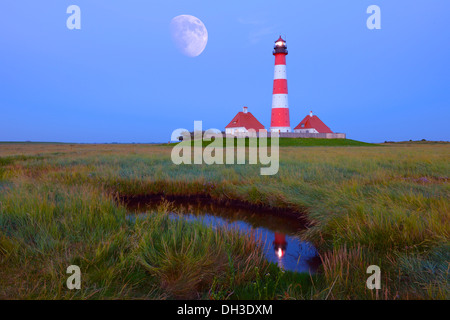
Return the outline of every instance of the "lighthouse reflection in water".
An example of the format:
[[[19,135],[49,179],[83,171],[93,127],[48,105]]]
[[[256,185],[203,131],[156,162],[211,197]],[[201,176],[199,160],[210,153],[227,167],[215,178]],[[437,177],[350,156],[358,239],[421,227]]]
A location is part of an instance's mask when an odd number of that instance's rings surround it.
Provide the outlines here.
[[[277,215],[270,211],[266,211],[262,209],[255,210],[232,207],[232,206],[190,201],[189,202],[172,200],[171,205],[174,213],[171,214],[174,219],[186,219],[192,221],[199,221],[205,224],[210,225],[214,228],[219,227],[225,227],[234,229],[249,236],[254,236],[262,241],[264,248],[264,253],[268,261],[275,263],[283,269],[298,272],[316,273],[319,260],[317,251],[311,243],[301,240],[298,234],[305,226],[297,219],[291,218],[287,218],[282,215]],[[146,213],[156,209],[161,202],[160,201],[144,202],[137,201],[136,203],[131,202],[127,204],[129,211],[135,213],[128,216],[129,219],[134,220],[142,216],[146,216]]]
[[[309,243],[300,239],[297,235],[298,229],[294,229],[292,224],[287,223],[283,229],[283,233],[279,232],[279,228],[273,228],[273,224],[269,223],[261,223],[265,219],[257,219],[257,222],[245,220],[228,219],[229,217],[206,214],[200,215],[185,215],[184,217],[190,220],[201,220],[203,223],[214,226],[226,226],[237,229],[244,233],[253,234],[265,244],[264,249],[266,258],[271,262],[276,263],[282,269],[298,272],[316,273],[318,266],[318,254],[315,248]]]
[[[287,246],[286,235],[284,234],[275,232],[275,239],[273,243],[275,253],[279,259],[283,258],[283,257],[285,254]]]

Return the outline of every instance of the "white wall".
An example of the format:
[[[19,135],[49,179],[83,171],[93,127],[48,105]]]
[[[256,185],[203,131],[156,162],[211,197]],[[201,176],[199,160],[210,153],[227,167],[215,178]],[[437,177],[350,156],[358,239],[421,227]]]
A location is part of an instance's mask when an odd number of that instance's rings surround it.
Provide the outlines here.
[[[245,133],[249,131],[244,127],[234,127],[232,128],[226,128],[226,134],[232,134],[241,133]]]
[[[291,132],[291,128],[289,127],[271,127],[270,130],[270,132]]]
[[[297,133],[320,133],[315,129],[294,129],[294,132]]]

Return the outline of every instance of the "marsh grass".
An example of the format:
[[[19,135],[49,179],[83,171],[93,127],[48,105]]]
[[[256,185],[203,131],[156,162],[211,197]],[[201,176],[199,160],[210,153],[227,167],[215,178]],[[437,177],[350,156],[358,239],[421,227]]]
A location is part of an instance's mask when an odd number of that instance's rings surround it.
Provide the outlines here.
[[[213,229],[204,225],[200,222],[188,222],[182,218],[178,219],[172,219],[166,214],[153,215],[146,221],[151,224],[151,228],[138,220],[139,228],[155,230],[143,236],[138,249],[138,260],[149,273],[159,279],[161,288],[172,297],[179,298],[201,298],[200,293],[208,291],[213,283],[229,291],[234,287],[251,280],[254,269],[258,267],[264,269],[268,267],[262,252],[261,244],[253,237],[249,237],[238,232],[224,228]]]
[[[0,197],[0,259],[2,266],[0,270],[0,297],[42,299],[61,299],[146,298],[154,299],[165,298],[203,298],[208,296],[213,282],[231,294],[234,287],[251,280],[256,276],[255,267],[266,269],[268,264],[264,257],[260,241],[256,238],[226,228],[212,229],[200,223],[192,223],[182,219],[170,219],[166,208],[161,208],[155,212],[150,212],[145,219],[138,218],[134,223],[127,220],[124,207],[118,206],[110,195],[89,185],[73,186],[49,184],[31,185],[29,178],[15,181],[13,187],[3,192]],[[66,267],[73,264],[78,265],[83,271],[83,286],[81,291],[70,291],[65,288]],[[233,274],[233,281],[229,282],[228,274]]]
[[[398,278],[402,279],[401,285],[412,285],[406,290],[411,291],[411,295],[416,295],[421,292],[426,292],[429,298],[436,299],[449,300],[450,296],[450,286],[449,282],[450,276],[450,245],[446,243],[433,248],[426,253],[421,254],[417,253],[408,254],[404,253],[397,257],[401,272]]]
[[[259,176],[259,166],[243,165],[173,165],[170,159],[170,148],[159,146],[131,145],[70,145],[9,144],[0,146],[0,214],[0,298],[62,298],[66,299],[109,298],[188,298],[335,299],[436,299],[448,298],[449,189],[448,182],[450,147],[446,144],[410,144],[362,147],[281,147],[280,172],[275,176]],[[125,208],[116,201],[121,196],[133,197],[151,195],[207,196],[216,199],[234,199],[252,204],[293,208],[306,213],[310,226],[299,236],[316,244],[322,258],[321,273],[315,277],[280,272],[277,267],[265,261],[259,251],[259,242],[230,230],[215,230],[197,223],[167,219],[164,208],[135,223],[127,220]],[[65,290],[65,269],[70,264],[78,264],[84,271],[83,290],[75,292]],[[365,288],[366,268],[373,264],[380,265],[382,272],[382,290],[374,292]]]

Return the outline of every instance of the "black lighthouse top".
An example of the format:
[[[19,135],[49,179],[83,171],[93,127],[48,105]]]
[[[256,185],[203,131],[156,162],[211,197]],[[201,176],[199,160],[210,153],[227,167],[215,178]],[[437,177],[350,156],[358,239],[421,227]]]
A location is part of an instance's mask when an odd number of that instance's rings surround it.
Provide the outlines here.
[[[274,55],[278,53],[283,53],[287,55],[288,53],[287,47],[286,45],[286,41],[280,36],[275,42],[275,44],[273,52]]]

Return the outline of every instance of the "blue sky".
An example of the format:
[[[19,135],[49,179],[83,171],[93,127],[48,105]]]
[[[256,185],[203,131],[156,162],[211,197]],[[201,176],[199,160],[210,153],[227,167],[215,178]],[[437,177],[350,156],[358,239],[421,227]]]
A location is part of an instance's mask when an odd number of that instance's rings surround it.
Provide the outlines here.
[[[377,0],[229,1],[57,0],[47,1],[3,0],[0,6],[0,141],[125,142],[166,142],[175,128],[193,129],[193,120],[202,120],[204,128],[223,129],[244,104],[268,128],[270,121],[274,58],[271,53],[274,42],[280,34],[285,35],[289,51],[287,66],[291,127],[296,126],[312,109],[334,132],[345,132],[349,138],[372,142],[415,139],[450,140],[450,0]],[[170,37],[169,24],[172,18],[181,14],[193,15],[201,19],[208,29],[209,41],[203,53],[195,58],[186,57],[179,52]],[[81,7],[82,30],[70,30],[66,28],[67,7],[73,3]],[[368,30],[366,8],[373,3],[381,7],[381,30]]]

